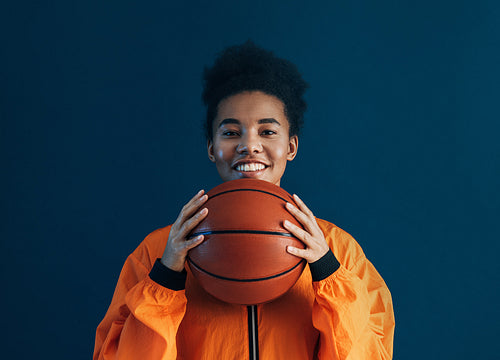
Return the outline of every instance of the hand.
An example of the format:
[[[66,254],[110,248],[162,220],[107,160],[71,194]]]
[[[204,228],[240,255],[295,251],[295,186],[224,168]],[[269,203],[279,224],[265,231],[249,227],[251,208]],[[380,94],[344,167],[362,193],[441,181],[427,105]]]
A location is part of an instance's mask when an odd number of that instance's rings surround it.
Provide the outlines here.
[[[296,207],[290,203],[285,204],[287,209],[297,220],[304,228],[303,230],[286,219],[283,224],[286,229],[304,243],[306,247],[305,249],[301,249],[291,246],[287,246],[287,251],[291,254],[305,259],[308,263],[312,263],[318,260],[326,254],[329,250],[328,244],[326,242],[324,235],[319,226],[313,214],[300,198],[294,194],[293,197],[299,208]]]
[[[202,189],[183,207],[178,217],[171,228],[168,239],[161,261],[163,264],[172,270],[180,272],[184,269],[184,264],[188,251],[203,242],[204,236],[200,235],[192,239],[187,238],[190,232],[208,215],[208,208],[198,209],[207,201],[208,197]]]

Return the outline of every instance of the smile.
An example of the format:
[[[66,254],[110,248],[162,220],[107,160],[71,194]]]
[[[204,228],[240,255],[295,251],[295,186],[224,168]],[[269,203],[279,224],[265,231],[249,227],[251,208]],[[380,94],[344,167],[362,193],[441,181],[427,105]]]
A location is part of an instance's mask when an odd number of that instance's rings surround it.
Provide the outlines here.
[[[240,164],[235,167],[236,170],[242,172],[252,172],[264,170],[267,167],[263,164],[259,163],[247,163],[243,164]]]

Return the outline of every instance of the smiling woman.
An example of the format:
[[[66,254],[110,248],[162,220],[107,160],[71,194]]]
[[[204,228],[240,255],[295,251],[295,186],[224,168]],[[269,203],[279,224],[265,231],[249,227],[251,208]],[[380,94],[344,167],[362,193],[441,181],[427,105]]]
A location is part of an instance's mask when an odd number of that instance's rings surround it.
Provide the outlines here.
[[[251,178],[264,180],[280,186],[280,180],[284,173],[287,162],[295,158],[298,148],[298,135],[289,136],[290,127],[284,111],[284,104],[275,97],[259,91],[246,91],[227,98],[220,102],[217,115],[213,123],[213,138],[208,140],[208,156],[216,165],[219,174],[224,181],[242,178]]]
[[[187,252],[203,242],[203,234],[190,239],[189,234],[209,213],[205,206],[207,196],[202,189],[185,205],[174,223],[151,233],[128,258],[123,268],[110,306],[96,333],[94,359],[290,359],[392,359],[394,319],[391,295],[385,283],[353,238],[334,224],[317,218],[297,195],[292,196],[295,204],[287,203],[285,208],[302,227],[283,219],[283,227],[304,244],[303,250],[289,245],[286,251],[309,264],[293,287],[279,298],[264,304],[248,306],[225,303],[207,294],[185,267]],[[307,85],[294,65],[247,41],[244,45],[230,47],[221,53],[213,66],[205,70],[203,99],[207,107],[206,129],[208,158],[214,163],[223,181],[247,178],[264,180],[279,186],[288,162],[294,159],[298,150],[298,136],[306,106],[303,95]]]

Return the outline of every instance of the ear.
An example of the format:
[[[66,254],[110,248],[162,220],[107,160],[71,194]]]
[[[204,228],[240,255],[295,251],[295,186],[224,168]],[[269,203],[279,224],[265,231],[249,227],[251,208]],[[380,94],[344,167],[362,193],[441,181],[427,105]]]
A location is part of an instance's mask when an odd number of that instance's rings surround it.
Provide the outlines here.
[[[289,140],[288,149],[287,159],[288,161],[292,161],[295,157],[297,155],[298,147],[298,137],[297,135],[293,135]]]
[[[208,158],[211,160],[209,161],[215,162],[215,157],[213,151],[213,144],[212,140],[208,140],[207,143],[207,148]]]

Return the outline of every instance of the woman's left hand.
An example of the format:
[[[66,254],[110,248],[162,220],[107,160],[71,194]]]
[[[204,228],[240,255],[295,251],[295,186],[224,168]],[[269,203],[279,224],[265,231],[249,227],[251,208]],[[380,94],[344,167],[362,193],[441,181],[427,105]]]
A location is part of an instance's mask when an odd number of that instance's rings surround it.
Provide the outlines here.
[[[305,249],[301,249],[291,246],[287,246],[287,251],[291,254],[305,259],[308,263],[312,263],[318,260],[326,254],[329,250],[328,244],[326,242],[324,235],[319,226],[312,212],[297,195],[294,194],[293,197],[299,208],[290,203],[286,203],[287,210],[291,213],[304,228],[304,230],[287,220],[284,221],[283,226],[291,233],[305,244]]]

